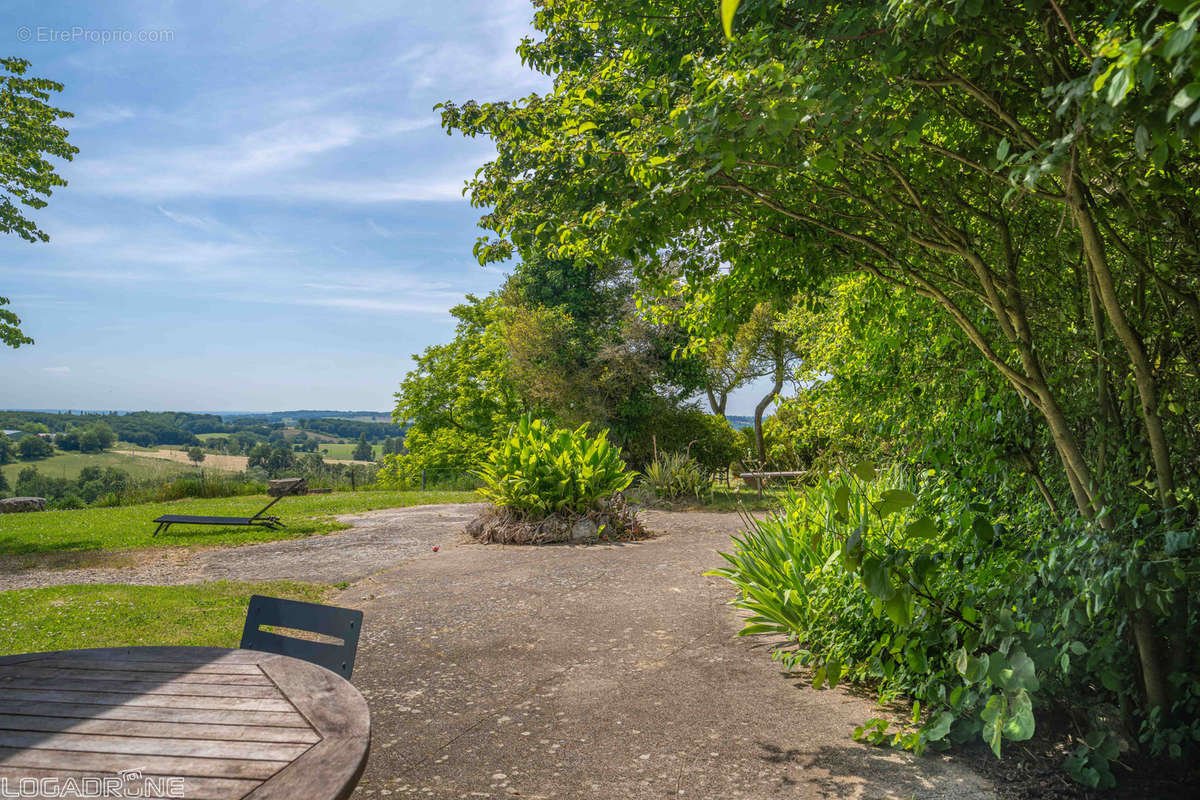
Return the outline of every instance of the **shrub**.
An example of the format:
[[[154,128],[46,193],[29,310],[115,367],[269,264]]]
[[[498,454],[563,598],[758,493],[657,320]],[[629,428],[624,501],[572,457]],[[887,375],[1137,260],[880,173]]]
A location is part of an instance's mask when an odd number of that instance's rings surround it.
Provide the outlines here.
[[[493,448],[490,441],[479,435],[446,427],[429,433],[411,429],[402,443],[409,452],[385,455],[379,474],[379,484],[390,489],[407,489],[421,486],[424,471],[427,487],[452,488],[475,488],[479,482],[473,471],[486,459]]]
[[[696,408],[687,407],[680,409],[665,409],[646,416],[644,423],[625,449],[626,459],[636,468],[653,462],[655,450],[688,452],[707,472],[724,474],[732,462],[742,457],[745,449],[743,439],[724,417],[706,413]]]
[[[533,420],[527,414],[513,427],[478,473],[484,483],[481,493],[497,505],[525,516],[542,516],[561,511],[582,513],[594,507],[598,501],[629,486],[635,474],[625,468],[619,449],[610,444],[605,431],[593,437],[587,434],[587,423],[574,430],[552,429],[541,420]]]
[[[776,652],[787,664],[811,667],[814,687],[846,680],[870,682],[886,697],[908,696],[914,700],[913,725],[894,728],[889,720],[871,719],[855,731],[856,738],[920,751],[981,738],[1000,758],[1008,742],[1029,739],[1047,706],[1066,710],[1082,735],[1071,747],[1064,767],[1073,777],[1093,787],[1115,783],[1110,765],[1136,735],[1151,754],[1179,758],[1195,750],[1200,739],[1200,686],[1194,665],[1181,660],[1172,678],[1178,693],[1169,715],[1145,710],[1124,601],[1133,596],[1158,628],[1172,628],[1180,642],[1194,641],[1200,625],[1196,610],[1171,618],[1165,599],[1185,590],[1200,566],[1196,530],[1133,531],[1120,545],[1093,522],[1077,520],[1059,524],[1028,507],[1006,511],[966,492],[947,477],[931,473],[914,482],[896,474],[882,479],[864,462],[848,474],[790,495],[782,511],[752,525],[726,558],[730,566],[714,572],[731,580],[741,591],[737,604],[752,613],[742,634],[787,634],[794,648]]]
[[[696,459],[686,453],[660,453],[659,458],[646,467],[643,476],[644,483],[661,499],[674,500],[684,497],[700,497],[710,492],[712,482]]]

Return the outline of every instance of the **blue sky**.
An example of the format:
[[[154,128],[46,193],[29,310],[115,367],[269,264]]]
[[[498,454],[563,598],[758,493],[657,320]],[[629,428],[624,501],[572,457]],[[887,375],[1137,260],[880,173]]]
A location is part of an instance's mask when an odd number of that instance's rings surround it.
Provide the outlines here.
[[[68,181],[34,217],[52,241],[34,246],[11,236],[0,240],[0,294],[8,296],[36,345],[0,352],[0,407],[207,410],[278,410],[288,408],[391,409],[392,395],[413,354],[453,336],[449,310],[466,292],[487,293],[504,279],[500,269],[479,267],[471,253],[478,214],[460,194],[465,180],[493,153],[489,141],[446,136],[432,107],[443,100],[514,98],[548,87],[547,79],[522,67],[513,51],[533,15],[528,0],[339,3],[9,2],[0,11],[0,53],[29,59],[32,73],[66,84],[55,104],[77,115],[66,124],[80,153],[59,171]],[[732,400],[730,413],[750,413],[753,390]]]

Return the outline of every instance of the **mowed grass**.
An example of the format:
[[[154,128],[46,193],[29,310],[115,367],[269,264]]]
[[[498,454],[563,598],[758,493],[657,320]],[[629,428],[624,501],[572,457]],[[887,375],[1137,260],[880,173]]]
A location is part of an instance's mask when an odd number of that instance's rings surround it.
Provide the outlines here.
[[[250,595],[259,594],[318,602],[331,590],[330,586],[281,581],[260,583],[218,582],[177,586],[71,585],[0,592],[0,655],[93,647],[172,645],[232,647],[238,646]]]
[[[323,442],[319,445],[318,450],[324,458],[339,460],[353,460],[353,452],[358,442],[332,443],[327,443]],[[372,460],[378,460],[382,451],[382,444],[374,444],[372,447]]]
[[[20,461],[0,466],[11,487],[15,487],[19,471],[29,466],[35,466],[41,474],[52,477],[76,480],[83,469],[89,467],[107,468],[113,467],[126,471],[134,480],[159,479],[181,474],[193,474],[197,471],[194,466],[158,459],[141,458],[115,451],[101,453],[57,452],[51,457],[30,461]]]
[[[418,505],[479,501],[474,492],[448,491],[362,491],[285,497],[267,513],[281,517],[286,527],[276,530],[259,527],[235,527],[174,525],[166,532],[152,536],[156,526],[152,519],[164,514],[216,516],[252,516],[271,499],[265,495],[207,499],[196,499],[110,508],[93,508],[0,515],[0,556],[54,552],[129,549],[174,546],[224,546],[302,537],[341,529],[348,527],[332,519],[331,515],[377,509]]]

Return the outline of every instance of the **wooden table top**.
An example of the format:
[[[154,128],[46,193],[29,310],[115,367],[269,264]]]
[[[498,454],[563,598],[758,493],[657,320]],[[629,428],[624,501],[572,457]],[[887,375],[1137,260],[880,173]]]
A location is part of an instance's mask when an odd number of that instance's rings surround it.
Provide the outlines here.
[[[366,761],[370,738],[369,713],[364,699],[351,684],[327,669],[296,659],[254,651],[183,647],[139,647],[50,652],[0,657],[0,787],[16,795],[21,779],[50,779],[59,783],[38,790],[58,797],[67,780],[122,781],[124,796],[272,800],[333,800],[347,797],[356,785]]]

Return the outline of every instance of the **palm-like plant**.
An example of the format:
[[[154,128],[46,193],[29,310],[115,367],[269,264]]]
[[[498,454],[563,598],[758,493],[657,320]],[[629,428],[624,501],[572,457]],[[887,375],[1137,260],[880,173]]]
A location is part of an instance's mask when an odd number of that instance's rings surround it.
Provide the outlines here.
[[[526,415],[519,420],[477,473],[484,483],[481,493],[495,504],[528,516],[549,514],[561,511],[581,513],[590,509],[601,499],[628,487],[636,474],[627,469],[620,456],[620,449],[608,442],[606,430],[589,437],[587,423],[574,430],[553,429],[544,422]]]

